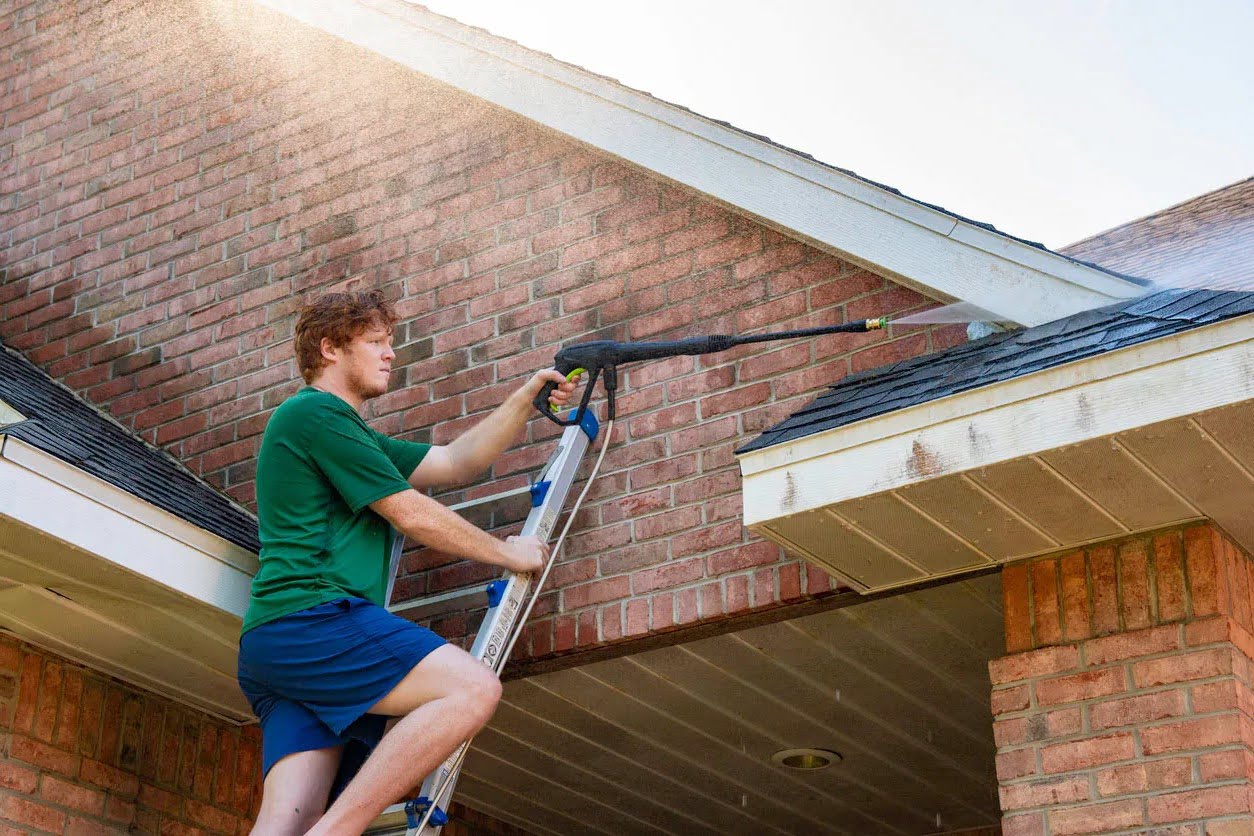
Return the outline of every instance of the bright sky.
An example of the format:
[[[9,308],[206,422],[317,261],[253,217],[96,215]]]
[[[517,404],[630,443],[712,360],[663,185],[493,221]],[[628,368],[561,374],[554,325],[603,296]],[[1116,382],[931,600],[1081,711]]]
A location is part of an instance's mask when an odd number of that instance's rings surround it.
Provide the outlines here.
[[[1241,0],[952,0],[942,3],[923,0],[639,0],[609,4],[592,0],[423,0],[428,8],[756,133],[1010,233],[1058,247],[1254,174],[1254,48],[1254,2]]]

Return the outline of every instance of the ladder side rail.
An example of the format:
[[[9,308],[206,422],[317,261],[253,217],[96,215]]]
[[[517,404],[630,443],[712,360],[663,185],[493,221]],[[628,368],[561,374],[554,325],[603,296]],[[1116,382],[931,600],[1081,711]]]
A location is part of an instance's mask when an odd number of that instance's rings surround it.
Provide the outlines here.
[[[584,455],[590,446],[591,438],[583,425],[568,426],[533,489],[533,507],[519,533],[523,536],[535,536],[546,542],[551,536]],[[495,671],[501,671],[506,660],[501,657],[514,629],[522,626],[515,623],[528,598],[534,579],[531,573],[519,574],[507,572],[502,580],[503,590],[490,597],[490,605],[472,647],[471,655]],[[418,799],[446,811],[469,743],[468,741],[458,746],[442,764],[424,779]],[[420,831],[412,826],[406,830],[407,836],[439,836],[443,826],[429,821]],[[431,797],[441,785],[440,798]]]
[[[521,532],[522,536],[534,536],[547,542],[551,536],[584,454],[589,446],[589,438],[580,427],[570,427],[564,432],[560,443],[536,486],[541,495],[525,521]],[[532,574],[507,573],[505,589],[500,606],[490,608],[484,619],[470,654],[495,670],[500,671],[504,661],[499,658],[534,582]]]

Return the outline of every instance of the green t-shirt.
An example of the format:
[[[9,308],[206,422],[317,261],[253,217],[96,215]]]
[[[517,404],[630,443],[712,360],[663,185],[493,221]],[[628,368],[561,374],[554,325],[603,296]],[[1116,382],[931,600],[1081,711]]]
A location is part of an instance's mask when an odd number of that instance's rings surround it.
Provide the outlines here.
[[[261,550],[259,570],[252,583],[250,601],[242,632],[285,615],[342,597],[359,597],[384,606],[388,586],[392,532],[389,523],[368,507],[372,502],[410,488],[406,479],[423,459],[430,445],[392,439],[371,429],[351,406],[335,395],[306,386],[278,407],[267,424],[258,459],[256,483]]]

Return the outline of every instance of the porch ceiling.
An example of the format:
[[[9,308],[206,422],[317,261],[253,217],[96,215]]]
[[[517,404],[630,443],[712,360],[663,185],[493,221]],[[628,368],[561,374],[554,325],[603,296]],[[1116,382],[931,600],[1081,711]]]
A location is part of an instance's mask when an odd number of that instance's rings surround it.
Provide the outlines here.
[[[459,801],[539,834],[923,834],[997,824],[999,817],[986,662],[1003,654],[1000,580],[984,576],[876,600],[863,600],[845,608],[506,683],[504,699],[489,727],[477,737],[458,788]],[[835,749],[844,760],[821,771],[801,772],[773,765],[771,754],[790,747]],[[398,811],[372,832],[403,832],[404,814]]]

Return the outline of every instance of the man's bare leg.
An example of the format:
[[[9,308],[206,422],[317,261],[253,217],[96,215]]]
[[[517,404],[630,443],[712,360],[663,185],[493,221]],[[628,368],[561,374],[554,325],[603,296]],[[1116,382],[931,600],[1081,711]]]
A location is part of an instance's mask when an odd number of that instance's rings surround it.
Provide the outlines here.
[[[286,756],[275,763],[267,774],[263,786],[263,797],[258,816],[251,833],[257,836],[301,836],[321,817],[325,810],[329,793],[340,763],[343,745],[327,748],[296,753]]]
[[[307,832],[307,836],[340,836],[361,833],[379,814],[443,762],[461,742],[475,734],[489,720],[500,698],[501,686],[495,674],[460,648],[447,644],[429,654],[387,695],[374,706],[369,713],[400,717],[324,816]]]

